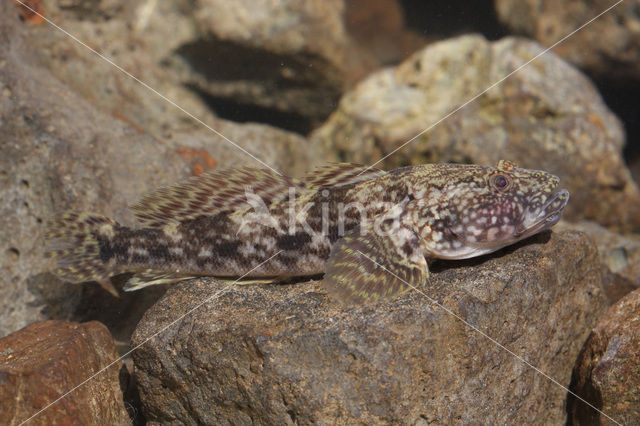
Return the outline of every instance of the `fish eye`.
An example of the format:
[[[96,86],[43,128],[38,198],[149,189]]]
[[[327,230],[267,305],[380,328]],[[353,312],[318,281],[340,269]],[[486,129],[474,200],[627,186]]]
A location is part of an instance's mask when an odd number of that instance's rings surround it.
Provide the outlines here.
[[[504,191],[508,189],[510,186],[511,180],[506,176],[501,174],[497,174],[497,175],[492,176],[490,180],[491,185],[496,189],[500,191]]]

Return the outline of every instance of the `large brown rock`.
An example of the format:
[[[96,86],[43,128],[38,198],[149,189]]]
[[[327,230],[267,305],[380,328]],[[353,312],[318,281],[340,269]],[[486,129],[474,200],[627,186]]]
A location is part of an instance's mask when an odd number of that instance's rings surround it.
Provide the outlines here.
[[[624,163],[621,152],[624,144],[624,133],[621,124],[605,105],[591,82],[577,70],[550,52],[519,68],[544,50],[537,43],[517,38],[507,38],[491,43],[480,36],[464,36],[429,45],[395,68],[389,68],[371,75],[342,97],[338,108],[323,125],[313,133],[312,138],[343,159],[370,164],[390,154],[381,165],[389,169],[402,165],[435,162],[456,162],[495,165],[499,159],[509,159],[526,168],[546,170],[559,176],[573,198],[565,211],[565,217],[572,219],[589,218],[608,226],[640,230],[640,193]],[[517,69],[515,73],[503,81],[499,81]]]
[[[588,401],[621,424],[637,424],[640,420],[640,289],[629,294],[614,305],[603,315],[591,333],[577,360],[574,372],[574,382],[572,388],[579,396]],[[595,424],[612,424],[607,417],[590,408],[575,398],[570,398],[568,407],[574,424],[582,425]]]
[[[117,359],[117,354],[112,337],[106,327],[96,321],[81,324],[61,321],[45,321],[36,323],[0,339],[0,423],[6,425],[17,425],[30,418],[42,409]],[[131,423],[124,404],[118,376],[120,363],[116,363],[37,415],[29,424],[43,425],[92,424],[125,425]]]
[[[248,155],[208,130],[184,122],[159,109],[142,115],[147,104],[169,105],[145,89],[128,93],[129,86],[112,86],[106,70],[121,79],[119,72],[92,54],[79,49],[87,62],[104,64],[107,68],[94,76],[91,83],[96,91],[103,90],[112,94],[110,101],[131,107],[132,120],[114,113],[107,102],[94,101],[75,84],[83,74],[70,72],[54,76],[40,61],[47,61],[47,54],[35,38],[58,33],[44,23],[37,31],[47,29],[49,33],[35,32],[34,27],[20,21],[18,11],[13,2],[0,2],[0,153],[0,310],[0,336],[19,329],[31,322],[44,319],[79,319],[75,313],[79,304],[85,311],[104,312],[104,301],[112,302],[111,319],[104,318],[119,341],[129,341],[129,333],[141,314],[139,309],[122,310],[123,306],[145,306],[158,297],[157,291],[123,295],[120,302],[101,291],[88,300],[79,287],[65,284],[46,272],[53,265],[44,259],[42,234],[45,222],[56,212],[67,209],[88,210],[111,216],[124,223],[133,222],[127,206],[146,192],[211,167],[232,167],[239,164],[265,167]],[[259,124],[240,124],[218,119],[210,113],[201,115],[205,121],[264,162],[286,173],[300,174],[323,159],[301,136]],[[133,93],[128,104],[122,100],[128,94]],[[145,124],[144,129],[133,121]]]
[[[627,78],[640,79],[640,16],[638,12],[640,0],[628,0],[622,2],[603,15],[562,42],[554,51],[559,55],[573,63],[596,74],[600,74],[609,78]],[[516,32],[530,36],[546,46],[550,46],[571,33],[617,2],[606,0],[598,0],[587,2],[580,0],[541,1],[537,0],[495,0],[495,6],[499,19]]]
[[[541,423],[563,423],[566,418],[564,403],[567,392],[430,301],[435,301],[564,385],[568,387],[573,363],[592,325],[606,306],[596,248],[582,233],[543,234],[487,257],[466,261],[434,263],[425,295],[413,292],[389,302],[370,306],[344,306],[326,296],[320,281],[285,285],[228,287],[213,279],[200,279],[174,287],[144,316],[134,334],[132,344],[141,343],[174,321],[179,320],[133,353],[144,413],[152,424],[270,424],[353,423],[376,424],[477,423],[516,424],[534,419]]]
[[[405,4],[398,0],[345,0],[344,22],[348,33],[359,45],[376,58],[380,64],[393,64],[399,62],[427,43],[426,36],[407,28],[407,22],[412,20],[404,8]]]

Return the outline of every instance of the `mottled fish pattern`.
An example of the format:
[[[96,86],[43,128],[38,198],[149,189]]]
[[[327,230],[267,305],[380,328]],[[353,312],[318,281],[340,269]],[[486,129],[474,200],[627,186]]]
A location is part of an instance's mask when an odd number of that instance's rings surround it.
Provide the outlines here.
[[[228,279],[240,277],[269,280],[323,274],[329,292],[341,300],[360,301],[393,297],[428,281],[428,259],[462,259],[489,253],[553,226],[560,218],[570,196],[566,190],[558,188],[559,179],[546,172],[519,168],[509,161],[500,161],[496,167],[452,164],[434,164],[406,167],[387,172],[355,164],[332,164],[311,172],[299,181],[267,170],[246,168],[211,172],[148,194],[130,208],[141,225],[136,229],[120,225],[113,220],[94,213],[62,212],[49,222],[46,233],[48,255],[57,260],[56,274],[71,282],[98,281],[110,289],[109,277],[125,272],[134,273],[124,290],[134,290],[153,284],[177,281],[196,276],[211,276]]]

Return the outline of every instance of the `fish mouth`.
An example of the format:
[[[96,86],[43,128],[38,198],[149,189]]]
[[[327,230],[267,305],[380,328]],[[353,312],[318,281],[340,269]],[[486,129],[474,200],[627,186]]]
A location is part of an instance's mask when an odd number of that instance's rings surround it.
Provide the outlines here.
[[[549,199],[540,207],[533,209],[526,209],[522,215],[520,222],[510,234],[501,237],[497,239],[491,240],[478,241],[465,239],[463,235],[458,235],[450,230],[452,237],[457,238],[461,242],[463,247],[454,252],[447,253],[441,252],[436,253],[438,258],[449,259],[463,259],[477,256],[493,252],[501,248],[519,241],[550,228],[556,224],[562,216],[563,211],[569,200],[569,192],[565,189],[561,189],[552,193]]]
[[[554,193],[548,201],[539,209],[533,212],[529,211],[525,212],[524,217],[520,225],[516,228],[515,236],[520,239],[534,234],[550,228],[556,224],[560,219],[570,197],[568,190],[564,189],[560,189]]]

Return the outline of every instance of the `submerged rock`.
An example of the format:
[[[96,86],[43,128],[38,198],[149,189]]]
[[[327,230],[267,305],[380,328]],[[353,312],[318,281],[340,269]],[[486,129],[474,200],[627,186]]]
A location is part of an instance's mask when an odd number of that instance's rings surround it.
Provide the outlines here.
[[[31,324],[25,328],[0,339],[0,423],[7,425],[21,424],[42,409],[117,359],[117,353],[111,336],[105,326],[97,322],[90,322],[81,324],[62,321],[45,321]],[[119,362],[80,386],[61,400],[40,413],[33,420],[34,424],[96,424],[123,425],[131,423],[124,404],[122,392],[119,385]]]
[[[200,279],[174,287],[155,306],[145,313],[132,338],[133,346],[145,342],[133,355],[144,413],[150,422],[167,423],[298,424],[342,422],[385,423],[519,423],[533,418],[542,423],[564,423],[566,391],[481,335],[481,331],[567,387],[579,348],[607,302],[601,287],[601,277],[596,248],[582,233],[544,233],[492,255],[466,261],[441,261],[433,263],[430,281],[421,294],[415,291],[389,302],[367,306],[345,306],[327,297],[320,282],[262,286],[227,286],[213,279]],[[452,312],[448,313],[432,303],[433,299]]]
[[[549,51],[522,68],[525,63],[543,52],[543,48],[536,43],[519,38],[507,38],[491,43],[480,36],[464,36],[429,45],[396,67],[374,73],[342,97],[338,108],[311,137],[342,159],[370,164],[390,154],[379,166],[389,169],[404,165],[437,162],[451,162],[495,165],[499,159],[513,160],[524,168],[544,170],[558,175],[571,194],[571,201],[565,211],[565,217],[572,219],[589,218],[607,226],[640,230],[640,194],[621,155],[625,136],[621,124],[605,105],[591,82],[577,70]],[[508,79],[500,80],[514,72]]]
[[[274,2],[234,1],[219,0],[130,2],[104,0],[88,4],[75,2],[46,4],[46,13],[55,17],[58,24],[111,59],[116,63],[200,118],[209,115],[212,107],[218,116],[238,121],[260,121],[305,133],[328,116],[344,90],[388,58],[398,61],[422,43],[418,36],[411,37],[403,26],[402,15],[396,0],[359,8],[370,13],[355,14],[345,0],[290,0]],[[30,27],[34,42],[55,74],[79,92],[107,110],[116,112],[157,136],[176,126],[185,126],[182,113],[98,58],[84,47],[47,25]],[[367,26],[375,28],[376,34],[395,35],[391,45],[388,36],[383,42],[363,32]]]
[[[637,424],[640,417],[640,289],[629,294],[612,306],[601,318],[591,333],[575,364],[572,390],[621,424]],[[570,397],[568,407],[569,412],[574,424],[607,424],[608,420],[605,416],[589,408],[574,397]]]
[[[5,335],[35,321],[45,319],[70,319],[81,298],[81,288],[64,284],[46,272],[51,265],[43,256],[42,232],[46,221],[57,211],[71,208],[98,211],[127,220],[125,206],[143,192],[188,174],[185,162],[167,146],[145,133],[141,133],[129,124],[106,113],[76,94],[38,63],[38,58],[31,49],[24,25],[19,21],[16,6],[11,2],[0,2],[0,135],[0,254],[0,270],[4,271],[0,279],[0,335]]]
[[[629,0],[620,3],[561,43],[554,51],[565,59],[590,72],[611,78],[625,78],[640,79],[640,16],[638,12],[640,0]],[[587,2],[580,0],[565,0],[549,2],[540,2],[536,0],[495,0],[496,11],[499,19],[514,31],[532,37],[545,46],[549,46],[571,33],[616,3],[608,0],[598,0]]]
[[[616,302],[630,292],[640,287],[640,234],[621,234],[613,232],[592,221],[582,221],[575,223],[570,223],[562,221],[553,229],[560,230],[571,230],[584,232],[593,240],[597,247],[604,270],[604,278],[603,287],[611,304]]]

